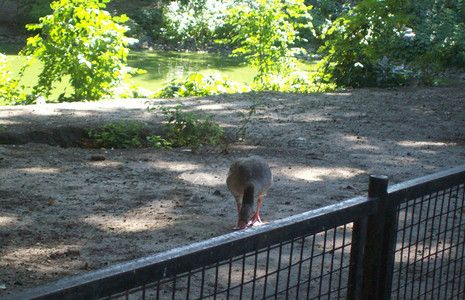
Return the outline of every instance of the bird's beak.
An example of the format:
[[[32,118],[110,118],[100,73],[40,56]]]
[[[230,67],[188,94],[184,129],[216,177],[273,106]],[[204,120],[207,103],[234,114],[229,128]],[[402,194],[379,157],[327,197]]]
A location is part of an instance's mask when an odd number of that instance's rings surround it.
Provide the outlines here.
[[[239,221],[237,226],[238,230],[246,229],[248,227],[246,222],[245,222],[241,220],[242,221]]]

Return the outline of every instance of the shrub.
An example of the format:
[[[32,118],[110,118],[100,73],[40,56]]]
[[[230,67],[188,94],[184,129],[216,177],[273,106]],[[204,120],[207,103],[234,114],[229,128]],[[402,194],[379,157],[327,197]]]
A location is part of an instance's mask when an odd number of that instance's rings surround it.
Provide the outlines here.
[[[164,83],[162,88],[155,93],[154,97],[165,98],[195,96],[215,95],[227,93],[236,93],[249,91],[249,88],[238,83],[230,80],[227,75],[216,73],[207,75],[198,73],[194,73],[180,79],[175,79]]]
[[[148,130],[146,124],[135,121],[119,122],[107,123],[99,128],[89,130],[88,134],[90,141],[89,146],[93,148],[107,148],[122,149],[148,147],[155,148],[170,148],[170,143],[159,136],[147,134]]]
[[[34,88],[34,94],[49,97],[56,81],[61,81],[64,76],[69,75],[71,79],[71,84],[74,90],[73,101],[88,100],[99,100],[105,97],[115,96],[114,89],[120,85],[124,80],[128,80],[136,70],[126,66],[126,62],[129,49],[126,47],[134,41],[123,36],[127,28],[119,24],[128,20],[127,16],[113,17],[103,9],[109,0],[59,0],[52,3],[53,14],[40,18],[40,24],[26,26],[31,30],[41,30],[42,35],[37,35],[28,39],[27,45],[21,54],[32,55],[42,61],[44,66],[39,78],[38,84]]]
[[[215,146],[221,143],[221,138],[224,132],[218,124],[213,121],[213,117],[210,115],[202,116],[192,112],[185,111],[184,105],[180,102],[175,107],[168,107],[164,104],[156,107],[148,107],[148,111],[160,110],[164,116],[164,120],[166,124],[163,128],[167,138],[171,144],[177,147],[187,147],[195,151],[202,145]]]

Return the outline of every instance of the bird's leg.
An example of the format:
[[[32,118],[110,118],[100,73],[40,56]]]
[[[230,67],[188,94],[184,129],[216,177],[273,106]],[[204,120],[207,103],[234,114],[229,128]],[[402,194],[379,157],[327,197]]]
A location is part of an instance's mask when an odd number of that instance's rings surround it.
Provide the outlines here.
[[[240,211],[242,206],[240,201],[237,201],[236,203],[237,205],[237,209],[239,213]]]
[[[258,199],[257,204],[257,208],[255,212],[251,218],[249,222],[249,226],[254,226],[260,224],[262,224],[262,222],[259,216],[259,211],[263,198],[263,196],[259,196]]]

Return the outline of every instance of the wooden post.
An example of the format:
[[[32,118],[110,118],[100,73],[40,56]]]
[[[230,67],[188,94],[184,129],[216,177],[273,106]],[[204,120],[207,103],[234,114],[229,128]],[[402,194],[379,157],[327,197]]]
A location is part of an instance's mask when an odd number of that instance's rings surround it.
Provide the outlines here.
[[[350,263],[348,284],[347,299],[350,300],[355,300],[362,299],[361,294],[362,290],[363,274],[363,265],[367,234],[368,216],[361,216],[361,218],[353,222],[352,241],[351,251],[350,258]]]
[[[388,206],[386,202],[387,189],[388,185],[388,178],[385,176],[378,176],[372,175],[369,179],[368,197],[378,203],[378,207],[377,212],[368,217],[366,245],[364,251],[363,268],[361,294],[361,299],[369,299],[378,300],[385,299],[386,291],[386,283],[384,282],[386,275],[389,271],[385,269],[386,266],[385,257],[387,250],[382,248],[389,242],[385,238],[389,238],[385,233],[387,221],[387,213]]]
[[[395,247],[397,230],[397,219],[398,203],[390,199],[386,191],[385,197],[383,197],[383,208],[385,213],[384,218],[384,223],[383,242],[380,263],[379,284],[378,289],[379,299],[390,299],[391,297],[394,262]]]

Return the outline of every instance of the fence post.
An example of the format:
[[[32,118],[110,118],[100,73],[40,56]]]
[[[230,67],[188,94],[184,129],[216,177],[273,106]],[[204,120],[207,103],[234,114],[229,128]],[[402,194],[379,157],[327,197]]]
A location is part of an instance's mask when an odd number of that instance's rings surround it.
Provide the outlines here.
[[[388,179],[386,176],[378,176],[372,175],[369,179],[368,197],[378,202],[378,207],[377,212],[368,217],[366,243],[364,251],[362,282],[361,299],[390,299],[393,265],[393,250],[395,238],[396,222],[396,208],[394,204],[389,202],[387,195]]]
[[[353,222],[353,226],[351,247],[350,262],[348,285],[347,300],[355,300],[362,299],[361,295],[361,291],[363,279],[363,266],[364,254],[366,243],[368,220],[368,216],[361,216],[361,218]]]

